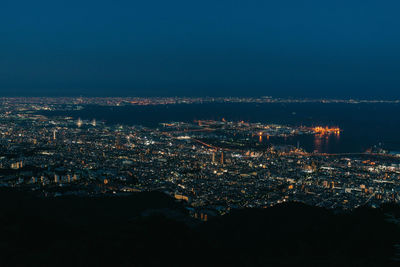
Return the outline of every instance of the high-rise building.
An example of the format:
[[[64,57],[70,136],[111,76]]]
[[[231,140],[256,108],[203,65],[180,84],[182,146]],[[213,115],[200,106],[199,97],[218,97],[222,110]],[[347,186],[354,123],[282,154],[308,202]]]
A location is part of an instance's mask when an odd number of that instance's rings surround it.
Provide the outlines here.
[[[222,150],[221,155],[221,163],[223,166],[224,162],[224,155]]]
[[[11,169],[19,169],[23,167],[23,164],[21,160],[20,162],[16,162],[11,164]]]
[[[120,141],[120,137],[121,136],[117,135],[115,141],[115,147],[118,149],[120,149],[120,145],[121,141],[120,143],[121,139]]]

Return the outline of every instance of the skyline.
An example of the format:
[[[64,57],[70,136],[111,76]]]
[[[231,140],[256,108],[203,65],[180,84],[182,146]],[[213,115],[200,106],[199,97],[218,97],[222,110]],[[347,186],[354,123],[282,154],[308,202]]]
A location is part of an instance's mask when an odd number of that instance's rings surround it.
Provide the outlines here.
[[[0,4],[0,223],[0,266],[310,266],[398,266],[400,261],[400,115],[400,54],[400,1],[348,0],[325,1],[315,0],[213,0],[194,1],[76,0],[2,0]]]
[[[31,3],[23,0],[18,2],[5,1],[0,12],[2,39],[0,46],[2,57],[0,61],[0,96],[7,96],[249,96],[354,98],[399,98],[400,80],[397,75],[400,56],[398,49],[400,20],[395,12],[400,6],[396,1],[388,1],[383,5],[373,1],[336,1],[332,3],[321,3],[317,1],[274,3],[258,1],[228,1],[193,3],[182,1],[163,2],[156,0],[144,3],[128,2],[111,3],[107,1],[86,2],[68,1]]]

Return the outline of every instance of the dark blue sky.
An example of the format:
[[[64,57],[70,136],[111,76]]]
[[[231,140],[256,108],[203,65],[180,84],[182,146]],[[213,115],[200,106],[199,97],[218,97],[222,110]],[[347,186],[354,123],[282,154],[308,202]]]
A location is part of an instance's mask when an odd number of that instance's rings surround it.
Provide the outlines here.
[[[1,0],[0,8],[0,95],[244,95],[360,97],[400,98],[400,1],[338,0],[333,1],[265,0],[252,1],[216,0],[189,1],[164,0],[126,1],[73,1],[61,1]]]

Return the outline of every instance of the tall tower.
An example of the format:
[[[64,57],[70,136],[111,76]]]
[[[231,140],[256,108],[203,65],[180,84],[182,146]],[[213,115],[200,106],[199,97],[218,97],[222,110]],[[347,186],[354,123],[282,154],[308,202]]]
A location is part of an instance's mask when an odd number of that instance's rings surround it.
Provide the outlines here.
[[[53,130],[53,140],[56,140],[56,135],[57,131],[55,130]]]
[[[212,163],[215,163],[215,152],[213,152],[212,155]]]
[[[221,155],[221,160],[220,158],[221,162],[220,162],[222,166],[224,163],[224,155],[222,150]]]
[[[117,135],[115,141],[115,147],[118,149],[120,149],[121,145],[121,142],[120,137],[121,136]]]

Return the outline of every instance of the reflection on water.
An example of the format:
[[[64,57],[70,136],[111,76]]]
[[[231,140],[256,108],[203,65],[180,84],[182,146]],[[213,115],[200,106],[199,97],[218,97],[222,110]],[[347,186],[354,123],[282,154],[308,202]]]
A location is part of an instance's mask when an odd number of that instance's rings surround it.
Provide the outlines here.
[[[333,131],[323,131],[319,132],[314,135],[314,147],[313,152],[325,153],[329,152],[332,145],[336,145],[340,143],[340,130],[335,130]],[[330,144],[332,143],[332,140],[334,144]]]
[[[254,137],[257,137],[259,143],[265,143],[267,147],[274,145],[290,145],[295,147],[299,147],[304,149],[308,152],[331,153],[335,153],[342,152],[340,148],[342,144],[341,135],[340,133],[322,134],[290,136],[283,137],[255,135]]]
[[[314,137],[314,151],[321,152],[322,152],[322,150],[321,147],[322,149],[321,143],[322,145],[322,140],[321,136],[320,136],[316,134]]]

